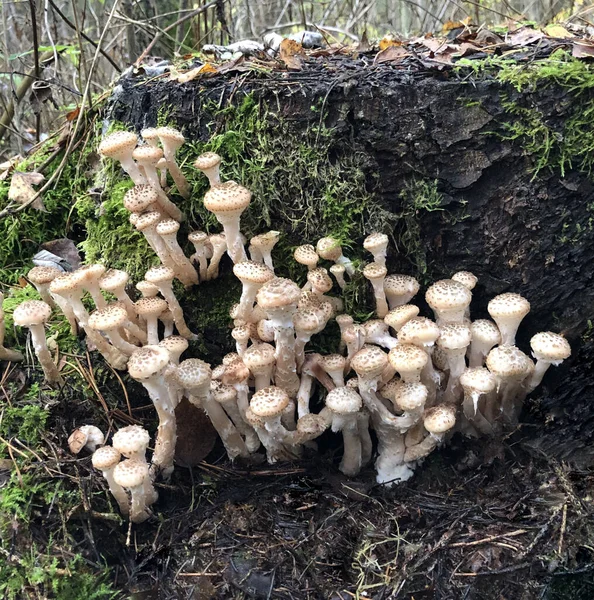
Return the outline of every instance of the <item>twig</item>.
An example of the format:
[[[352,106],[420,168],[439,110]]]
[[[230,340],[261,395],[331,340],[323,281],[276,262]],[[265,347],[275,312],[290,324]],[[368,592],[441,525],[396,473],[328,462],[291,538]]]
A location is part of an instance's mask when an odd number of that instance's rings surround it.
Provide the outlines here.
[[[35,78],[39,81],[41,72],[40,67],[40,62],[37,25],[36,12],[36,4],[35,0],[29,0],[29,4],[31,17],[31,24],[33,40],[34,70]],[[36,130],[35,134],[37,143],[40,139],[41,112],[39,104],[37,107],[39,110],[35,112],[36,120]]]
[[[449,545],[449,547],[465,547],[474,546],[500,539],[501,538],[512,537],[527,533],[528,530],[520,529],[511,532],[492,536],[478,540],[470,542],[460,542],[454,543]]]

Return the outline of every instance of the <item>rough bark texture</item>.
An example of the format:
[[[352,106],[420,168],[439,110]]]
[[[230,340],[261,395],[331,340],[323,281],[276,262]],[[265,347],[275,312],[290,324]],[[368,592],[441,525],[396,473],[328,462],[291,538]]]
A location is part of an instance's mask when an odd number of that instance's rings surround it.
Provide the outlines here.
[[[208,102],[239,104],[246,94],[253,94],[262,107],[288,121],[296,140],[308,129],[322,124],[336,131],[329,161],[353,151],[360,154],[367,185],[380,203],[396,214],[403,213],[403,191],[415,181],[436,181],[442,196],[440,210],[418,210],[394,226],[397,240],[412,218],[419,226],[420,246],[405,255],[391,256],[390,272],[414,273],[415,252],[420,253],[428,266],[424,282],[449,276],[458,269],[470,270],[480,278],[473,300],[473,316],[485,316],[488,298],[506,291],[520,292],[530,300],[533,309],[522,325],[519,345],[527,352],[529,336],[544,329],[566,333],[574,351],[572,359],[546,376],[544,387],[535,396],[542,413],[532,410],[538,446],[561,457],[584,461],[591,457],[592,404],[594,383],[591,373],[594,346],[587,334],[589,320],[593,315],[592,267],[594,235],[589,226],[589,206],[594,198],[592,182],[586,174],[571,171],[562,178],[558,172],[543,170],[534,177],[533,157],[526,155],[521,144],[501,140],[502,124],[512,119],[502,104],[502,91],[511,102],[526,103],[526,97],[494,80],[472,82],[449,74],[403,72],[386,65],[364,68],[342,61],[339,68],[331,61],[294,74],[259,75],[236,72],[182,85],[161,80],[123,79],[114,97],[110,116],[138,128],[155,125],[160,111],[165,105],[190,140],[207,140],[217,119]],[[549,121],[563,120],[563,89],[550,88],[532,93],[528,102],[535,103]],[[275,229],[287,229],[276,213],[272,224]],[[568,240],[567,231],[581,233]]]

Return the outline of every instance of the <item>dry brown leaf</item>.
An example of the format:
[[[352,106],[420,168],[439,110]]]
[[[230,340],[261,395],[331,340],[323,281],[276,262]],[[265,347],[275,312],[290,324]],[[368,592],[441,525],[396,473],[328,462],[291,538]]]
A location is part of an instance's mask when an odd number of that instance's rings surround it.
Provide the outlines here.
[[[465,42],[460,45],[459,51],[455,52],[455,56],[461,58],[473,54],[480,52],[485,52],[483,49],[473,44]]]
[[[397,47],[402,46],[402,41],[398,40],[398,39],[391,35],[387,35],[379,41],[379,46],[380,52],[388,48],[393,46]]]
[[[551,24],[545,27],[544,32],[550,37],[554,38],[565,39],[574,37],[575,36],[562,26],[557,24]]]
[[[574,41],[572,47],[572,56],[578,58],[594,58],[594,43],[582,40],[580,41]]]
[[[471,24],[471,17],[468,17],[460,21],[451,21],[449,20],[445,22],[442,28],[442,33],[447,33],[455,29],[467,27]]]
[[[15,155],[7,160],[0,164],[0,181],[6,180],[12,171],[16,164],[17,164],[23,160],[23,157],[20,155]]]
[[[280,43],[279,56],[289,70],[302,70],[302,56],[305,54],[302,46],[299,42],[286,38]]]
[[[418,41],[424,46],[434,53],[439,51],[447,46],[447,40],[438,38],[420,38]]]
[[[538,30],[528,27],[523,27],[518,29],[507,37],[507,41],[513,46],[525,46],[533,43],[544,37],[544,33],[542,31]]]
[[[73,121],[79,116],[80,112],[80,108],[78,107],[68,112],[65,117],[68,122],[72,122]]]
[[[374,64],[379,64],[389,62],[399,62],[405,57],[411,55],[404,47],[400,46],[390,46],[385,49],[381,51],[375,56],[374,60]]]
[[[177,76],[177,81],[180,83],[185,83],[191,81],[200,76],[214,74],[218,72],[216,67],[209,63],[205,63],[205,64]]]
[[[32,186],[41,184],[45,179],[43,175],[35,172],[27,173],[15,171],[12,176],[10,188],[8,194],[8,199],[20,204],[24,204],[30,201],[38,192]],[[45,208],[42,201],[41,197],[37,197],[31,205],[32,208],[45,212]]]

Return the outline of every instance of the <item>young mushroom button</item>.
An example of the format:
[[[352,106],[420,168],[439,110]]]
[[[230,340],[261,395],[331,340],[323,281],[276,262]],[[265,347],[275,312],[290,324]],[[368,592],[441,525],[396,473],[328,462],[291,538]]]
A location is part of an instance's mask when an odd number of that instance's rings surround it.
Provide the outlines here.
[[[464,320],[466,309],[470,304],[472,297],[470,290],[464,285],[456,281],[450,279],[438,281],[428,288],[425,297],[427,303],[433,311],[438,325],[449,323],[460,323]]]
[[[401,274],[391,274],[386,277],[383,284],[385,293],[390,310],[402,305],[406,304],[419,292],[420,285],[414,277]]]
[[[341,246],[339,241],[331,237],[324,237],[317,241],[316,248],[317,253],[321,258],[340,264],[344,266],[348,275],[352,276],[354,272],[354,267],[352,261],[343,255]]]
[[[194,167],[204,173],[208,179],[211,188],[220,184],[220,171],[221,157],[217,154],[213,152],[207,152],[198,156],[194,163]]]

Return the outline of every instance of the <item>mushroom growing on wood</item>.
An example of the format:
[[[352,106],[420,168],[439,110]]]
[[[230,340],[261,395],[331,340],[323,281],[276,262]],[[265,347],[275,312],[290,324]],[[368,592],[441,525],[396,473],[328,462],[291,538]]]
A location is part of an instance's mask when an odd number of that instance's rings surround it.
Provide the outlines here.
[[[391,274],[386,276],[383,285],[386,297],[390,310],[402,305],[409,303],[412,298],[419,292],[420,285],[414,277],[401,274]]]
[[[149,469],[147,463],[142,461],[133,459],[126,459],[116,465],[113,471],[113,478],[116,483],[130,492],[130,506],[129,517],[131,522],[136,523],[141,523],[148,519],[151,514],[148,508],[151,498],[147,498],[145,491],[146,487],[146,482],[149,481],[150,489],[152,489],[149,478]]]
[[[113,472],[115,468],[119,463],[121,458],[121,453],[111,446],[103,446],[94,451],[92,458],[92,463],[94,468],[101,471],[113,496],[117,501],[120,511],[124,515],[128,515],[129,511],[129,501],[126,492],[122,486],[116,482],[113,476]]]
[[[200,231],[193,231],[188,236],[188,240],[194,245],[195,253],[190,257],[190,261],[199,264],[199,271],[200,281],[205,281],[207,278],[207,270],[206,247],[206,243],[208,239],[208,235],[204,232]]]
[[[252,312],[256,296],[260,288],[267,282],[274,278],[274,272],[267,266],[261,263],[250,261],[242,261],[235,264],[233,268],[234,275],[242,282],[242,292],[236,318],[251,322],[253,322],[252,316]]]
[[[55,303],[49,292],[49,285],[56,277],[60,276],[63,272],[62,270],[56,267],[35,266],[27,273],[27,279],[31,282],[38,292],[42,300],[52,307],[54,307]]]
[[[140,298],[135,304],[136,310],[138,315],[146,320],[147,342],[150,345],[155,345],[159,343],[158,328],[158,318],[168,307],[167,303],[163,298],[156,296]]]
[[[438,281],[429,287],[425,295],[425,299],[435,314],[437,324],[440,326],[447,323],[462,323],[465,316],[466,310],[470,304],[472,297],[470,290],[462,284],[456,281],[446,279]]]
[[[168,169],[177,187],[178,191],[183,198],[189,199],[190,195],[190,191],[188,183],[185,177],[178,166],[175,157],[177,150],[182,146],[185,141],[183,134],[174,128],[168,127],[157,127],[156,134],[162,143],[164,155]]]
[[[374,262],[385,267],[386,262],[387,246],[388,248],[389,239],[387,235],[380,233],[374,232],[365,239],[363,243],[363,247],[374,256]]]
[[[109,269],[99,280],[99,285],[101,289],[115,295],[116,299],[125,306],[129,320],[134,323],[138,320],[134,304],[125,289],[129,279],[129,275],[124,271],[116,269]]]
[[[317,254],[322,258],[344,266],[348,275],[351,276],[354,274],[354,266],[351,260],[347,258],[343,255],[342,248],[339,241],[337,239],[330,237],[324,237],[317,241],[316,248]]]
[[[274,274],[274,266],[271,253],[273,248],[278,242],[280,238],[280,232],[276,231],[269,231],[263,234],[260,234],[251,238],[249,248],[252,259],[257,262],[263,262]]]
[[[471,342],[469,356],[469,365],[471,368],[483,366],[486,357],[491,349],[496,345],[501,344],[501,335],[499,330],[495,324],[491,321],[483,319],[475,320],[471,325]]]
[[[551,365],[558,366],[571,355],[571,347],[565,338],[558,334],[551,332],[540,332],[531,338],[530,343],[533,355],[537,360],[535,369],[525,386],[528,394],[534,390],[541,382],[546,372]]]
[[[44,326],[51,314],[51,307],[43,301],[31,300],[23,302],[14,310],[13,317],[14,323],[19,326],[26,327],[30,330],[35,353],[41,365],[48,383],[62,385],[63,380],[48,350]]]
[[[164,219],[157,224],[155,230],[164,242],[169,254],[179,270],[183,274],[183,278],[193,284],[198,284],[198,275],[190,260],[186,257],[177,240],[177,233],[180,227],[179,222],[174,219]]]
[[[100,155],[119,161],[123,169],[131,178],[136,185],[142,184],[146,183],[146,179],[135,162],[132,157],[132,153],[138,142],[138,138],[136,134],[124,131],[117,131],[106,136],[103,141],[99,144],[98,151]]]
[[[88,325],[91,328],[105,333],[112,344],[122,352],[129,356],[136,351],[138,347],[125,340],[120,333],[121,329],[127,330],[137,339],[145,343],[147,342],[147,335],[136,325],[130,321],[125,307],[122,303],[116,302],[110,304],[104,308],[95,311],[89,316]]]
[[[530,302],[518,294],[512,293],[506,293],[497,296],[488,303],[487,309],[491,317],[495,322],[501,334],[501,345],[506,346],[513,346],[515,343],[515,337],[519,326],[521,322],[530,310]]]
[[[194,163],[194,167],[203,172],[208,179],[211,188],[220,184],[220,171],[221,157],[214,152],[207,152],[198,156]]]

